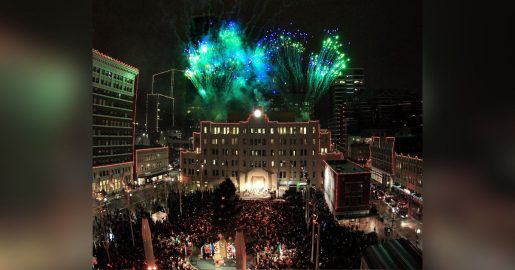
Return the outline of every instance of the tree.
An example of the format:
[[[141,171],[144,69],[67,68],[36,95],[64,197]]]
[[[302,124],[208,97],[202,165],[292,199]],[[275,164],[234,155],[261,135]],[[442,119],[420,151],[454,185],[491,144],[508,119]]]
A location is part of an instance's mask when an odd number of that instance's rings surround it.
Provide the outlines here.
[[[225,227],[231,218],[234,218],[238,213],[238,208],[237,206],[238,202],[238,198],[236,194],[236,188],[233,182],[227,177],[215,190],[213,195],[213,208],[214,212],[213,219],[213,223],[220,226]]]
[[[220,197],[225,197],[226,199],[230,199],[235,197],[236,193],[236,188],[234,184],[230,179],[231,178],[226,178],[218,187],[215,192],[215,195],[222,196]]]

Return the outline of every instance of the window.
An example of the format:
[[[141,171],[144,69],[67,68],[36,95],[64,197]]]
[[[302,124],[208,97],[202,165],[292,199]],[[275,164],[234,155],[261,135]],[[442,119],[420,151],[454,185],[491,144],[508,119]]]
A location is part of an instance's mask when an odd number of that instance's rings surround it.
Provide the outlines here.
[[[272,128],[270,128],[270,134],[274,134],[274,129]]]

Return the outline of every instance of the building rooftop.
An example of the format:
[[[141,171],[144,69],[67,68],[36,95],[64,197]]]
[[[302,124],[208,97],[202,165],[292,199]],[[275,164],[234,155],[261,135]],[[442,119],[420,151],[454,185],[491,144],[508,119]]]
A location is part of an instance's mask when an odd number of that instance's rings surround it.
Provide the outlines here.
[[[93,54],[95,54],[106,59],[113,61],[121,65],[133,70],[136,74],[136,75],[139,74],[139,69],[133,66],[116,59],[101,52],[95,49],[92,49]]]
[[[295,113],[291,112],[277,112],[271,111],[265,113],[270,121],[285,122],[295,122]],[[252,112],[228,112],[227,122],[232,123],[236,123],[241,121],[245,121],[248,119],[249,115]]]
[[[143,150],[141,151],[148,150],[161,150],[165,148],[169,148],[166,146],[156,146],[140,145],[136,145],[133,147],[137,150]]]
[[[420,158],[423,158],[423,154],[422,137],[420,136],[406,136],[404,137],[396,137],[395,142],[395,146],[394,148],[396,153],[405,155],[416,156]]]
[[[421,251],[415,248],[408,240],[400,238],[400,239],[388,240],[382,244],[379,244],[368,247],[364,252],[363,257],[367,264],[369,269],[422,269],[422,256]]]
[[[326,160],[325,162],[335,171],[342,174],[347,173],[366,172],[369,171],[352,162],[347,160]]]

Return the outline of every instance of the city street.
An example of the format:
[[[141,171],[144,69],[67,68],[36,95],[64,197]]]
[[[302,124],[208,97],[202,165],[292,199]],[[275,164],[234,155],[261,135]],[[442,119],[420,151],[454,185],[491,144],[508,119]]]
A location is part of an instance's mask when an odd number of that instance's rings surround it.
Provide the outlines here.
[[[392,227],[392,221],[391,217],[392,215],[388,205],[383,200],[375,200],[371,202],[378,208],[378,215],[360,218],[341,220],[338,224],[349,226],[356,226],[358,230],[361,230],[367,233],[373,232],[375,230],[380,241],[384,239],[391,239],[392,235],[385,232],[385,227]],[[420,228],[419,242],[417,246],[422,250],[423,240],[422,223],[410,217],[402,219],[396,218],[393,223],[393,239],[402,237],[407,239],[415,245],[417,242],[417,236],[416,231]],[[385,219],[382,223],[380,219],[382,217]]]
[[[177,188],[177,180],[173,181],[160,181],[153,184],[149,184],[137,188],[128,193],[122,191],[113,196],[113,195],[107,197],[107,201],[99,201],[97,200],[93,201],[93,208],[95,213],[97,213],[99,208],[104,207],[111,209],[122,209],[128,207],[128,195],[130,203],[134,206],[141,203],[145,204],[155,199],[164,204],[166,196],[166,189],[169,191],[168,195],[173,196],[174,192]],[[178,172],[172,172],[172,177],[177,177]],[[116,199],[117,194],[120,196]]]
[[[417,229],[420,229],[419,242],[418,246],[422,251],[423,235],[423,224],[412,217],[404,218],[403,219],[395,218],[393,225],[393,233],[395,238],[402,237],[406,238],[414,244],[416,244],[417,240],[417,235],[416,233]],[[392,214],[389,206],[382,200],[375,200],[377,201],[372,201],[374,205],[376,205],[378,211],[378,215],[382,216],[384,219],[383,228],[385,225],[391,227],[392,225]],[[379,232],[384,234],[384,229]],[[379,220],[378,223],[382,223]]]

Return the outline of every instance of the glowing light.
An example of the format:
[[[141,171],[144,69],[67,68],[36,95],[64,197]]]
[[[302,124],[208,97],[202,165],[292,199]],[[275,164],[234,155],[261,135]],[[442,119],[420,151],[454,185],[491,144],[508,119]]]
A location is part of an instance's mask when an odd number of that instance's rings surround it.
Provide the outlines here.
[[[192,101],[206,110],[200,112],[204,120],[226,121],[228,108],[235,110],[242,110],[256,104],[267,108],[270,102],[269,95],[280,95],[290,110],[297,112],[297,116],[304,120],[309,120],[309,111],[298,105],[316,102],[330,88],[336,77],[341,76],[350,59],[342,52],[342,43],[335,31],[326,31],[326,36],[323,40],[320,51],[306,55],[306,47],[308,35],[300,30],[294,31],[279,29],[269,31],[255,44],[250,43],[236,22],[226,22],[216,29],[210,29],[209,33],[198,40],[186,46],[185,54],[188,64],[185,75],[195,87],[200,97]]]
[[[262,116],[262,113],[260,109],[256,109],[253,114],[254,114],[254,117],[259,118]]]
[[[211,29],[210,33],[195,43],[189,44],[185,52],[188,63],[188,67],[185,72],[186,77],[190,79],[200,95],[200,104],[209,109],[205,110],[203,118],[217,121],[226,119],[228,107],[241,106],[242,111],[255,103],[264,106],[268,103],[263,97],[262,92],[267,89],[269,64],[262,48],[250,45],[246,40],[243,32],[235,22],[224,23],[219,29]]]

